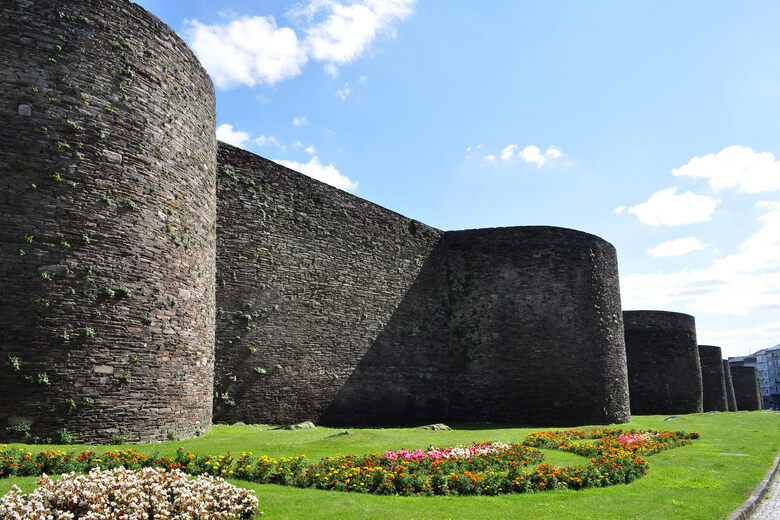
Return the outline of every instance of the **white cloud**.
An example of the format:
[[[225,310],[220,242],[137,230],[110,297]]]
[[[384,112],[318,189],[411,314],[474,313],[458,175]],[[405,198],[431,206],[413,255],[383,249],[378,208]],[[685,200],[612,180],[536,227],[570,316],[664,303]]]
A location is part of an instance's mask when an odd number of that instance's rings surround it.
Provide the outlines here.
[[[489,163],[494,164],[496,163],[496,159],[495,155],[490,154],[492,155],[487,155],[483,157],[483,159],[484,161]]]
[[[705,246],[695,237],[686,237],[664,242],[652,248],[647,249],[648,254],[655,257],[667,257],[684,255],[695,251],[702,250]]]
[[[620,214],[624,212],[627,208],[626,206],[622,205],[615,208],[614,208],[613,212],[616,214]]]
[[[694,157],[687,164],[672,170],[672,174],[676,176],[689,176],[695,178],[707,178],[712,189],[717,191],[726,188],[738,187],[738,191],[752,194],[780,189],[780,161],[776,161],[774,155],[768,152],[759,153],[754,151],[750,148],[734,145],[725,148],[716,154],[711,154],[701,157]]]
[[[309,145],[311,146],[306,147],[304,151],[309,154],[312,155],[316,154],[316,149],[314,145]]]
[[[471,159],[475,157],[480,151],[483,147],[482,143],[477,145],[471,145],[466,148],[465,155],[465,159]]]
[[[288,13],[304,22],[300,26],[303,33],[302,40],[291,27],[278,27],[273,16],[238,16],[232,11],[220,12],[223,17],[234,18],[227,23],[207,25],[195,20],[185,20],[184,34],[190,45],[218,87],[227,88],[241,85],[252,86],[259,84],[272,85],[280,81],[297,76],[309,59],[324,62],[324,71],[333,78],[338,76],[338,65],[348,64],[360,57],[380,32],[395,36],[394,24],[412,15],[415,0],[364,0],[343,4],[335,0],[312,0]]]
[[[628,212],[636,215],[643,224],[672,226],[709,221],[719,202],[719,201],[704,195],[698,195],[688,191],[680,195],[676,195],[676,187],[659,190],[647,201],[628,208]]]
[[[233,131],[233,126],[229,124],[221,124],[216,129],[216,135],[217,139],[237,147],[243,147],[244,143],[248,140],[250,136],[247,132],[237,130]]]
[[[362,86],[366,86],[368,84],[368,80],[366,76],[364,75],[359,77],[359,82]]]
[[[298,75],[307,60],[305,49],[298,40],[296,33],[290,28],[278,28],[273,17],[249,17],[245,16],[225,24],[205,25],[196,20],[185,20],[184,32],[192,48],[218,87],[227,88],[239,85],[273,84]]]
[[[665,309],[686,306],[693,311],[740,315],[763,311],[780,312],[780,200],[765,207],[768,211],[758,218],[761,228],[740,244],[737,252],[714,260],[709,267],[667,273],[631,274],[621,277],[621,290],[624,308],[654,308]]]
[[[343,102],[351,93],[351,89],[348,83],[345,83],[344,88],[341,90],[337,90],[335,93],[337,97],[339,97]]]
[[[563,153],[558,149],[552,146],[550,146],[543,154],[538,146],[528,145],[516,155],[525,161],[525,162],[535,164],[540,167],[549,162],[560,157]]]
[[[318,158],[314,155],[308,163],[300,163],[293,161],[279,160],[275,160],[277,163],[340,189],[348,191],[355,191],[358,186],[358,182],[354,181],[343,175],[337,170],[333,164],[327,165],[321,164]]]
[[[780,340],[780,321],[767,323],[752,329],[744,328],[737,328],[717,330],[707,330],[702,333],[697,330],[697,339],[700,344],[716,345],[722,346],[724,358],[748,354],[760,349],[776,345]]]
[[[271,145],[277,146],[280,150],[285,151],[287,147],[279,141],[275,136],[268,136],[262,135],[252,141],[257,145],[261,147]]]
[[[503,149],[500,156],[502,160],[506,161],[510,159],[516,150],[517,150],[518,146],[514,144],[510,144],[512,145],[509,145]]]
[[[299,117],[295,117],[292,121],[292,125],[297,127],[300,126],[304,126],[308,125],[308,121],[306,117],[301,116]]]
[[[292,15],[299,18],[305,18],[310,25],[304,29],[306,36],[304,43],[313,59],[333,64],[344,64],[352,62],[363,53],[380,32],[387,32],[394,36],[393,23],[403,20],[412,13],[415,0],[363,0],[346,5],[334,0],[313,0],[306,5],[292,11]],[[314,18],[324,13],[324,19],[318,23],[312,23]]]

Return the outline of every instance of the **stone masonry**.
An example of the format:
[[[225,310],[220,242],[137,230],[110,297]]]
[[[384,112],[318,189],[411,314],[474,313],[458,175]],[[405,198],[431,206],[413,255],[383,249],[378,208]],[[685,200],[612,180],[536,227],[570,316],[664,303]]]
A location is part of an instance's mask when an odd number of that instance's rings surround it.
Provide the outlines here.
[[[636,415],[655,414],[681,414],[703,412],[702,375],[696,338],[695,319],[689,315],[671,311],[623,311],[631,407],[631,413]]]
[[[118,0],[10,0],[0,4],[0,232],[2,295],[0,302],[0,427],[3,437],[20,438],[25,431],[46,438],[65,428],[80,442],[148,441],[190,436],[211,426],[213,386],[216,170],[215,106],[213,84],[188,47],[170,28],[135,4]]]
[[[156,17],[126,0],[7,0],[0,3],[0,270],[0,436],[11,439],[29,435],[50,439],[67,430],[79,442],[152,441],[197,435],[215,421],[284,423],[314,420],[324,424],[383,425],[481,421],[518,424],[573,425],[629,421],[631,414],[702,412],[704,374],[707,408],[726,410],[731,378],[697,349],[693,316],[657,311],[621,312],[616,253],[612,245],[593,235],[568,229],[534,226],[443,232],[336,189],[250,153],[216,141],[214,90],[210,79],[186,44]],[[741,409],[751,409],[745,393],[747,377],[738,370],[732,383]],[[722,382],[711,405],[709,376]]]
[[[629,417],[622,325],[615,248],[587,233],[548,227],[519,227],[443,233],[236,148],[220,143],[219,166],[216,420],[281,423],[309,419],[328,424],[411,424],[449,420],[539,424],[575,424],[626,421]]]
[[[730,367],[730,363],[725,358],[722,361],[726,391],[728,411],[737,411],[736,401],[734,392],[734,388],[731,373]]]
[[[737,409],[741,411],[748,410],[762,410],[762,401],[759,383],[756,368],[747,366],[736,366],[732,364],[730,368],[732,378]]]
[[[723,361],[720,347],[712,346],[698,345],[699,355],[702,374],[703,392],[703,411],[728,411],[728,407],[725,378],[723,367]]]

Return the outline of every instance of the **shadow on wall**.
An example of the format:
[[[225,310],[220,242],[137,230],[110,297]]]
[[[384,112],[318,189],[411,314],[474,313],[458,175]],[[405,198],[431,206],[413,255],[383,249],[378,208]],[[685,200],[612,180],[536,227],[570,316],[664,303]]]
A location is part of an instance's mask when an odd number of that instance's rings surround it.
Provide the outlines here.
[[[387,326],[361,360],[319,422],[326,424],[415,424],[438,421],[570,425],[628,420],[628,398],[619,301],[613,281],[614,249],[598,238],[574,231],[548,227],[525,227],[446,232]]]
[[[410,425],[441,422],[449,419],[448,406],[450,395],[449,366],[450,360],[446,284],[444,274],[440,268],[443,254],[438,246],[425,262],[418,276],[375,341],[360,359],[352,373],[340,388],[331,405],[326,408],[319,419],[322,424],[341,425]]]

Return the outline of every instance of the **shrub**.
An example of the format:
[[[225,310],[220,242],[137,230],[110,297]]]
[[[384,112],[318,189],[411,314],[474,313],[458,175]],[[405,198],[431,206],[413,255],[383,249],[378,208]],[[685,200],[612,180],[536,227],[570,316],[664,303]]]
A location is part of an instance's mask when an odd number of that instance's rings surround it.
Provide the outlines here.
[[[40,480],[38,488],[25,496],[15,485],[0,501],[0,518],[99,518],[107,520],[117,520],[127,518],[148,518],[152,512],[155,518],[175,518],[183,520],[209,518],[220,518],[228,520],[250,519],[256,514],[263,514],[257,511],[258,501],[253,491],[238,488],[217,477],[201,476],[191,480],[182,471],[145,468],[139,472],[121,468],[106,470],[93,469],[88,475],[65,474],[55,483],[44,474]]]

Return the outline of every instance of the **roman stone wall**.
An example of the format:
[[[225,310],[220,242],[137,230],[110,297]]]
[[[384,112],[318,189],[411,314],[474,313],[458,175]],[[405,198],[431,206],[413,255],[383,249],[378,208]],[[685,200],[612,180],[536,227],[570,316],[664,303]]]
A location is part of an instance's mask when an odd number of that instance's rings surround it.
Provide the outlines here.
[[[737,411],[738,409],[736,405],[736,402],[730,367],[730,363],[725,359],[722,360],[727,400],[728,411]]]
[[[623,312],[623,316],[631,408],[631,413],[635,415],[658,414],[677,414],[703,412],[702,375],[696,339],[695,319],[690,315],[672,312],[639,310]]]
[[[0,273],[3,291],[0,307],[0,438],[51,438],[68,433],[79,442],[148,441],[191,436],[210,427],[212,408],[217,420],[280,423],[311,419],[326,424],[383,425],[443,421],[567,425],[629,421],[628,382],[615,250],[609,243],[587,233],[551,227],[522,227],[442,232],[228,145],[216,144],[214,94],[210,79],[185,44],[157,18],[125,0],[7,0],[0,4],[0,114]]]
[[[218,190],[217,362],[215,414],[216,421],[278,423],[322,418],[362,358],[393,319],[394,312],[414,284],[442,233],[245,151],[220,143]],[[425,375],[433,369],[427,365],[436,355],[436,337],[431,341],[408,341],[382,369],[382,385],[392,384],[403,396],[397,411],[415,415],[415,410],[442,399]]]
[[[703,411],[728,411],[728,405],[721,347],[698,345],[699,355],[702,374],[703,394]]]
[[[755,367],[739,366],[732,364],[730,368],[732,378],[737,409],[741,411],[746,410],[762,410],[762,400],[759,383],[757,375],[757,371]]]
[[[3,281],[0,307],[0,437],[21,436],[28,427],[32,435],[50,437],[63,427],[81,442],[143,441],[190,436],[210,426],[213,380],[215,241],[215,112],[213,84],[185,44],[167,26],[135,4],[122,0],[10,0],[0,3],[0,113],[0,277]]]
[[[310,419],[329,424],[410,424],[445,420],[548,424],[572,424],[625,421],[629,418],[623,337],[615,248],[597,237],[576,231],[547,227],[519,227],[442,233],[229,145],[220,144],[218,197],[217,370],[216,418],[221,421],[281,423]]]
[[[616,256],[614,247],[598,237],[577,231],[553,227],[532,226],[447,232],[440,245],[445,257],[443,268],[446,278],[448,299],[444,307],[449,318],[449,420],[458,422],[481,421],[521,424],[569,425],[626,422],[630,419],[625,353]]]

